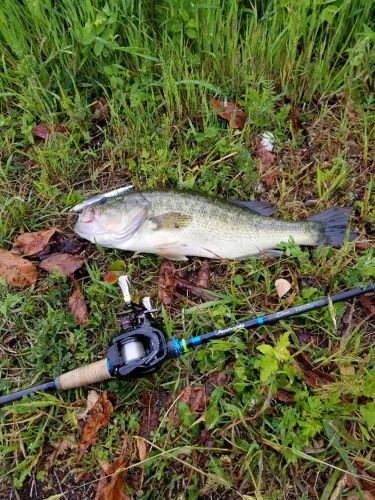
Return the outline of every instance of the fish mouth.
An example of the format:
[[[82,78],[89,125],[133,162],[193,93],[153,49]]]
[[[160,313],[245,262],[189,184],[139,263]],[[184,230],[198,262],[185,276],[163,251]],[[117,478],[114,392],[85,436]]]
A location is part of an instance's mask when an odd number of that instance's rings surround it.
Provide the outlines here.
[[[79,220],[75,224],[73,229],[75,233],[79,235],[81,237],[90,241],[94,241],[93,237],[93,233],[87,225],[87,222],[83,222]]]

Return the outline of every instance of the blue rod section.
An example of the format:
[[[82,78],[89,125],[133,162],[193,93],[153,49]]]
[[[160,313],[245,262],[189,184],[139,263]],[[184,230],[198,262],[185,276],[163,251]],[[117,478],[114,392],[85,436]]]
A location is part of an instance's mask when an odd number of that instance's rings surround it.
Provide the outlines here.
[[[175,338],[168,343],[168,357],[178,357],[189,349],[216,339],[226,337],[234,333],[238,330],[244,329],[249,330],[264,325],[274,324],[282,319],[302,314],[326,306],[330,303],[340,302],[363,294],[375,291],[375,283],[366,287],[350,290],[294,307],[276,312],[271,314],[257,317],[253,319],[218,330],[213,331],[191,339],[181,340]]]
[[[56,386],[55,381],[51,381],[37,386],[32,387],[22,390],[0,397],[0,406],[20,399],[28,395],[32,394],[36,392],[41,391],[55,390]]]

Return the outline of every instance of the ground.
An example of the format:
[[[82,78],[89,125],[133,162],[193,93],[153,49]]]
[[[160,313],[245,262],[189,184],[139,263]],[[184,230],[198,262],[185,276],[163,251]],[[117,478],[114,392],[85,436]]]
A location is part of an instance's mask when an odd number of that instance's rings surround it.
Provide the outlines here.
[[[0,248],[10,250],[19,234],[56,227],[63,231],[53,238],[73,238],[74,217],[68,208],[89,195],[131,183],[138,189],[157,188],[188,189],[223,198],[271,201],[277,208],[276,217],[295,221],[336,205],[352,207],[352,226],[360,237],[339,247],[300,248],[286,241],[282,258],[209,262],[211,300],[178,286],[169,307],[160,295],[161,257],[104,249],[84,241],[72,251],[84,258],[86,263],[70,277],[41,269],[41,255],[26,257],[38,266],[38,279],[32,287],[18,288],[0,281],[0,387],[2,394],[44,381],[104,356],[111,338],[118,333],[124,306],[118,285],[104,280],[109,268],[125,270],[132,279],[135,300],[149,294],[159,309],[158,317],[168,336],[187,337],[374,281],[374,178],[373,9],[371,2],[263,1],[252,2],[130,2],[25,2],[5,0],[0,7],[0,41],[1,47]],[[113,381],[56,394],[40,394],[0,408],[0,498],[173,498],[373,498],[375,485],[374,444],[375,407],[374,306],[369,297],[340,304],[213,343],[166,364],[152,377],[129,381]],[[108,395],[114,411],[79,461],[78,446],[90,417],[81,415],[92,390]],[[211,99],[236,103],[246,114],[240,128],[220,117]],[[68,310],[68,301],[78,284],[84,295],[90,319],[80,326]],[[259,139],[267,131],[276,137],[272,161],[266,172],[259,154]],[[193,282],[204,262],[192,257],[188,262],[175,264],[179,278]],[[282,297],[277,295],[275,280],[288,279],[292,289]]]

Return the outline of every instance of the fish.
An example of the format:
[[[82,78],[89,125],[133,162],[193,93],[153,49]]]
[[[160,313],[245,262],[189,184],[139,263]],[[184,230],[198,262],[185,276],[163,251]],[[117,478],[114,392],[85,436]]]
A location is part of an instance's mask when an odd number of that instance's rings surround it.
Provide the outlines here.
[[[186,260],[190,256],[219,259],[239,259],[252,256],[273,255],[281,254],[276,247],[283,242],[287,242],[292,238],[297,245],[316,246],[322,245],[341,246],[346,236],[351,240],[357,236],[355,232],[348,231],[351,209],[346,207],[332,207],[305,220],[291,221],[282,220],[271,217],[275,209],[270,204],[257,201],[240,201],[226,200],[184,191],[145,191],[120,192],[118,196],[109,196],[104,195],[81,207],[78,219],[74,227],[75,233],[85,239],[104,247],[113,248],[141,253],[152,253],[174,260]]]

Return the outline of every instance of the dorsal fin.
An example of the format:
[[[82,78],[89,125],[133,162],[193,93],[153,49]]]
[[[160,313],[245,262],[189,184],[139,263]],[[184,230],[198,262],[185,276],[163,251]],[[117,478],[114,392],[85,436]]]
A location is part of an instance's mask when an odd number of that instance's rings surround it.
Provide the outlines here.
[[[250,210],[251,211],[264,216],[270,216],[274,214],[276,210],[276,207],[269,203],[256,200],[252,201],[234,200],[229,200],[234,204]]]

